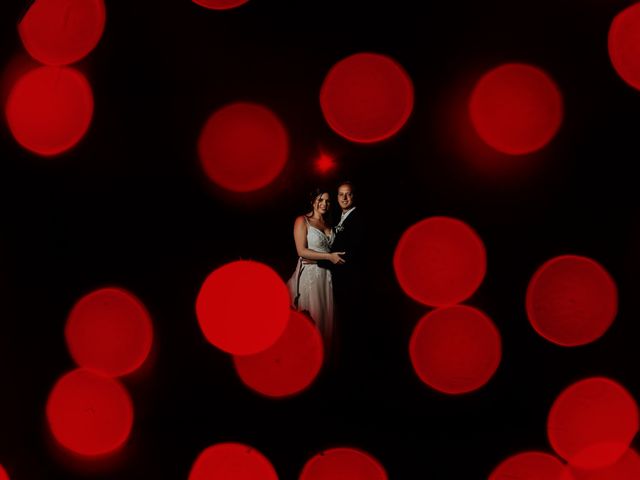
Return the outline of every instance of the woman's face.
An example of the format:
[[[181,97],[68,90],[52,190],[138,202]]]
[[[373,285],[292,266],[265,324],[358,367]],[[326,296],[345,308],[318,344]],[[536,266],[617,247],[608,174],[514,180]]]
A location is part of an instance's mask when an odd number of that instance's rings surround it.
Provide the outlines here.
[[[324,215],[329,209],[330,205],[330,198],[329,194],[325,192],[316,198],[313,205],[314,212]]]

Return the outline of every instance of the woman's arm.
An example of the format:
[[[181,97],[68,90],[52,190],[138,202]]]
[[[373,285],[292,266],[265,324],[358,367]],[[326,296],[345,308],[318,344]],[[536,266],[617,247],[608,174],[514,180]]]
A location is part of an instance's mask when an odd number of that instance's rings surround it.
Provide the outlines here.
[[[306,237],[307,237],[307,226],[304,218],[301,216],[296,219],[294,226],[294,238],[297,252],[300,257],[310,260],[328,260],[335,264],[341,264],[345,262],[340,256],[346,252],[335,252],[327,253],[314,251],[308,248]]]

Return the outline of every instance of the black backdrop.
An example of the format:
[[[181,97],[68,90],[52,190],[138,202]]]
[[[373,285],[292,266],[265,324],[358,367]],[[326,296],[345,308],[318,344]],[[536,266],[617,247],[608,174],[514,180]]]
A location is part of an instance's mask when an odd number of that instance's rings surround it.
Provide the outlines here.
[[[97,48],[77,66],[89,77],[95,96],[95,115],[88,134],[74,150],[47,160],[18,148],[3,121],[0,135],[0,459],[15,479],[134,478],[185,479],[198,452],[219,441],[240,441],[256,447],[270,459],[282,479],[296,478],[308,458],[323,449],[342,445],[360,447],[381,460],[391,478],[485,478],[504,457],[526,449],[550,450],[545,431],[546,415],[556,395],[572,382],[590,375],[608,375],[640,397],[636,352],[639,332],[636,298],[640,235],[634,169],[637,160],[640,95],[617,77],[608,60],[606,38],[611,19],[630,1],[582,1],[386,2],[337,1],[309,2],[253,0],[237,10],[212,13],[186,0],[165,2],[107,0],[107,28]],[[318,181],[334,182],[348,177],[358,184],[360,206],[368,212],[368,301],[346,329],[342,359],[349,368],[296,397],[274,402],[254,395],[237,381],[228,357],[205,342],[195,321],[194,300],[203,278],[216,267],[241,257],[266,262],[287,278],[295,265],[292,219],[302,211],[305,192]],[[412,371],[406,346],[414,324],[427,311],[400,292],[391,267],[393,248],[406,227],[430,215],[450,215],[470,223],[484,239],[488,254],[487,277],[468,304],[481,308],[495,321],[503,337],[503,362],[486,388],[463,396],[446,397],[422,385]],[[135,429],[121,459],[89,472],[63,459],[52,445],[44,419],[44,404],[54,380],[74,366],[64,345],[63,326],[71,306],[82,295],[98,287],[116,284],[131,290],[143,300],[153,316],[155,331],[154,360],[146,372],[124,380],[135,401]],[[509,61],[529,62],[545,69],[556,80],[564,96],[565,118],[558,135],[545,149],[522,160],[539,165],[525,174],[491,177],[470,166],[450,117],[482,71]],[[620,311],[612,327],[600,341],[580,348],[559,348],[536,335],[525,317],[524,296],[529,277],[543,261],[566,252],[593,257],[610,271],[619,285]],[[319,88],[328,69],[340,59],[363,50],[386,54],[398,60],[412,77],[417,97],[411,119],[397,137],[365,147],[340,138],[324,123],[318,103]],[[196,140],[204,120],[218,107],[237,100],[255,101],[271,107],[286,124],[292,141],[289,163],[274,184],[258,194],[232,197],[207,183],[196,158]],[[19,2],[2,2],[0,60],[5,67],[22,51],[15,24],[25,7]],[[313,160],[321,146],[338,157],[338,170],[323,178],[313,170]]]

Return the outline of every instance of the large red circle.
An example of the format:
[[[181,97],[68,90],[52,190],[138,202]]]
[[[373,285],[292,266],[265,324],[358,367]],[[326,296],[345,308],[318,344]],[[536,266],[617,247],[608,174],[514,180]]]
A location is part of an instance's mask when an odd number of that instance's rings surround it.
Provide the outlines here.
[[[531,65],[514,63],[500,66],[483,75],[474,88],[470,99],[469,108],[472,123],[476,131],[483,141],[500,152],[514,155],[530,153],[544,147],[557,133],[563,118],[563,106],[561,93],[553,80],[542,70]]]
[[[10,479],[4,468],[0,464],[0,480],[10,480]]]
[[[522,480],[570,480],[566,475],[566,467],[557,457],[543,452],[530,451],[520,453],[512,456],[503,461],[494,469],[488,480],[511,480],[515,479]]]
[[[76,62],[84,57],[95,48],[103,33],[106,19],[104,0],[36,0],[29,9],[19,25],[19,33],[26,50],[36,60],[46,65],[64,65]]]
[[[67,320],[65,335],[70,353],[79,366],[97,371],[109,376],[119,376],[132,372],[142,365],[149,353],[152,345],[153,330],[150,316],[141,301],[128,291],[118,288],[104,288],[95,291],[81,298],[74,306]]]
[[[550,442],[556,453],[576,467],[588,469],[604,467],[617,461],[625,453],[638,430],[638,408],[634,399],[621,385],[607,378],[601,377],[593,377],[574,383],[563,391],[556,399],[550,411],[547,424],[547,431]]]
[[[278,476],[273,466],[263,454],[249,446],[237,443],[221,443],[209,447],[199,454],[193,465],[188,480],[223,480],[227,479],[240,480],[277,480]]]
[[[75,453],[86,456],[96,456],[114,452],[124,444],[129,436],[133,422],[133,406],[128,393],[124,387],[115,380],[83,369],[78,369],[66,374],[59,379],[50,393],[46,408],[47,419],[53,435],[60,444]]]
[[[270,347],[262,352],[252,355],[234,357],[234,365],[239,376],[245,385],[261,394],[271,397],[283,397],[299,393],[310,385],[315,379],[321,368],[323,360],[323,345],[321,335],[317,329],[306,316],[296,311],[291,311],[289,321],[286,329],[280,338]]]
[[[486,252],[482,241],[474,230],[460,220],[446,217],[431,217],[414,224],[404,232],[397,245],[393,260],[394,269],[398,282],[407,295],[419,302],[431,306],[443,306],[455,304],[465,300],[473,294],[483,280],[486,270]]]
[[[336,480],[340,479],[351,480],[387,480],[388,478],[386,471],[376,458],[365,452],[354,448],[334,448],[322,452],[314,456],[306,463],[300,476],[300,480]]]
[[[640,479],[640,457],[633,449],[629,449],[618,461],[611,465],[602,468],[594,469],[578,469],[574,467],[568,467],[568,475],[560,480],[636,480]]]
[[[213,182],[226,189],[236,192],[247,192],[257,190],[268,185],[280,174],[287,160],[289,148],[289,142],[287,133],[279,118],[270,110],[263,106],[251,103],[235,103],[226,106],[213,113],[206,122],[201,132],[198,143],[198,152],[204,171]]]
[[[242,5],[248,2],[248,0],[192,0],[197,4],[203,7],[214,10],[223,10],[232,9]]]
[[[272,346],[283,333],[289,320],[290,304],[288,289],[283,281],[274,270],[264,264],[253,261],[235,261],[218,268],[207,277],[202,286],[196,300],[196,313],[200,327],[208,341],[225,352],[237,355],[248,355],[258,353]]]
[[[474,308],[460,305],[433,310],[419,320],[411,337],[409,349],[411,361],[418,376],[424,383],[441,392],[449,394],[463,394],[478,389],[487,383],[498,367],[501,357],[501,340],[499,332],[491,320],[482,312]]]
[[[14,85],[9,95],[6,106],[6,114],[9,127],[16,141],[25,148],[41,155],[48,156],[55,155],[67,150],[76,145],[85,134],[90,124],[93,113],[93,95],[89,84],[83,75],[74,69],[62,67],[39,67],[20,77]]]
[[[369,53],[360,53],[348,57],[335,64],[326,76],[320,92],[320,102],[323,114],[330,127],[337,133],[351,141],[365,143],[375,142],[387,139],[403,127],[412,112],[414,99],[413,86],[410,78],[403,68],[394,60],[384,55]]]
[[[592,259],[579,256],[567,255],[553,258],[542,265],[532,277],[526,295],[526,308],[529,320],[536,331],[550,341],[563,346],[573,346],[586,344],[600,338],[612,324],[617,312],[617,289],[614,281],[604,268]]]
[[[623,80],[636,89],[640,89],[640,3],[635,3],[624,10],[617,15],[612,22],[608,37],[608,48],[610,59],[615,70]]]

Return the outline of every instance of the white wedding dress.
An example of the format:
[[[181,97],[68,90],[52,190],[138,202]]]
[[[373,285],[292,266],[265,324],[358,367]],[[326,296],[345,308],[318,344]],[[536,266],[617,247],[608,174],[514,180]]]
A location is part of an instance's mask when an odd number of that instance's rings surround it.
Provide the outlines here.
[[[288,282],[293,308],[299,311],[308,313],[320,331],[325,347],[325,351],[329,349],[333,332],[334,308],[333,288],[331,270],[323,268],[314,263],[304,263],[304,259],[299,257],[296,270]],[[327,253],[331,251],[331,247],[335,238],[334,231],[328,236],[322,231],[310,225],[305,216],[305,221],[307,225],[307,248],[319,252]]]

